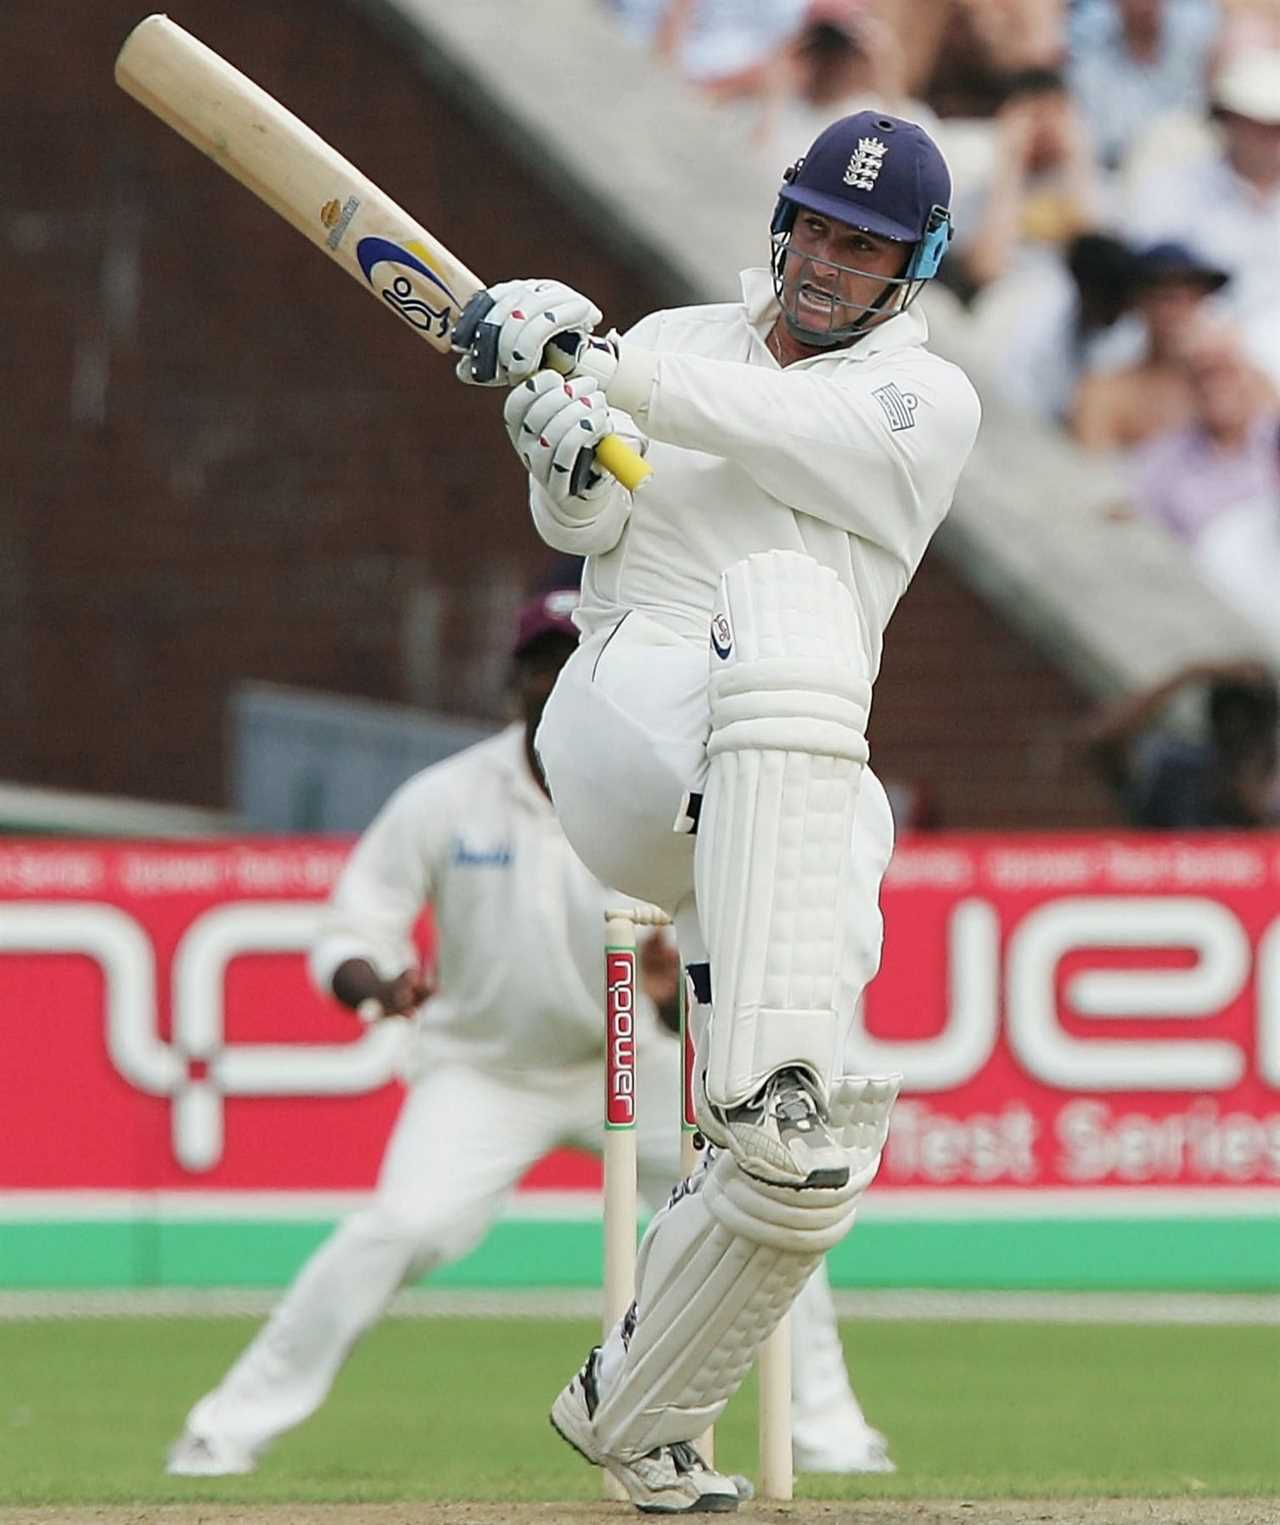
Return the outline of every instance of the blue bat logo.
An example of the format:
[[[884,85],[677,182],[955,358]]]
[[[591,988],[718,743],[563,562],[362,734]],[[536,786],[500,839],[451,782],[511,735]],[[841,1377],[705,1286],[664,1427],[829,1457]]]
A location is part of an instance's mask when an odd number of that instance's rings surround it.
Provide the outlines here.
[[[446,338],[450,330],[450,315],[461,305],[443,281],[416,255],[401,245],[385,238],[369,236],[359,240],[356,251],[357,260],[367,281],[409,324],[422,331]],[[403,275],[396,275],[389,286],[380,286],[374,279],[373,270],[383,262],[407,267],[429,281],[441,291],[446,299],[446,305],[437,309],[413,294],[413,284]]]

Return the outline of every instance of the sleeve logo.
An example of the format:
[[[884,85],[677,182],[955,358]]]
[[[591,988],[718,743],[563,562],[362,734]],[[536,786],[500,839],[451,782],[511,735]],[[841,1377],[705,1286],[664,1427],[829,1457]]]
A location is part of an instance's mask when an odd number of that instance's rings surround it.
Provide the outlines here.
[[[912,428],[915,422],[915,415],[919,400],[915,394],[902,392],[893,382],[874,390],[872,394],[876,399],[885,415],[891,430],[895,432]]]

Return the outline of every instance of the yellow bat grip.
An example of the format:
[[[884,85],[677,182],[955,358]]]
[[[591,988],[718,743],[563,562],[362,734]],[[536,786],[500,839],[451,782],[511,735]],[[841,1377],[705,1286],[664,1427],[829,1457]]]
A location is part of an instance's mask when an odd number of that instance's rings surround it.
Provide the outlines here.
[[[629,491],[635,492],[652,473],[652,468],[636,450],[617,435],[611,435],[604,438],[595,448],[594,455],[595,461]]]

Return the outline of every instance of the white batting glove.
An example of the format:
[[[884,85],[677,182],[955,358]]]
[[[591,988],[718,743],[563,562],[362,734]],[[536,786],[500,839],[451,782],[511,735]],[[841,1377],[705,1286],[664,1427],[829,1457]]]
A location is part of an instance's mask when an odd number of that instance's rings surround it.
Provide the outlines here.
[[[587,337],[578,347],[574,367],[576,373],[594,378],[606,393],[618,368],[620,357],[620,337],[615,328],[605,337]]]
[[[608,477],[592,468],[594,447],[613,430],[608,406],[599,383],[591,378],[575,376],[568,378],[555,371],[539,372],[512,391],[503,410],[509,439],[532,477],[557,502],[563,505],[571,499],[589,501],[608,489]]]
[[[561,282],[550,280],[522,280],[499,283],[471,300],[454,331],[454,348],[464,351],[455,372],[464,384],[516,386],[546,364],[544,350],[557,338],[570,357],[602,318],[599,309],[587,298]],[[485,297],[493,301],[486,308]]]

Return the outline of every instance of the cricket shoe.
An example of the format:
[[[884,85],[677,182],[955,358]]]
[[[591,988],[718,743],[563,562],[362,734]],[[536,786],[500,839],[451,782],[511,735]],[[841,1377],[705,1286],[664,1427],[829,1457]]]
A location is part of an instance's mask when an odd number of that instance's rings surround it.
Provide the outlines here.
[[[689,1441],[663,1445],[638,1458],[624,1459],[607,1455],[601,1449],[594,1433],[593,1418],[598,1402],[596,1370],[600,1347],[594,1347],[580,1370],[555,1399],[549,1421],[560,1436],[587,1461],[608,1471],[621,1485],[639,1512],[658,1514],[681,1514],[736,1511],[740,1493],[734,1481],[709,1469]]]
[[[842,1189],[850,1179],[849,1155],[831,1131],[815,1082],[799,1068],[785,1068],[772,1075],[751,1099],[728,1109],[711,1103],[705,1093],[705,1071],[699,1082],[696,1107],[698,1126],[710,1143],[730,1151],[744,1173],[773,1186]]]
[[[886,1436],[864,1423],[803,1423],[795,1420],[793,1432],[793,1460],[796,1471],[836,1474],[889,1474],[898,1470],[889,1455]]]
[[[248,1452],[228,1443],[185,1429],[169,1450],[165,1471],[172,1476],[207,1477],[253,1473],[256,1465],[254,1457]]]

